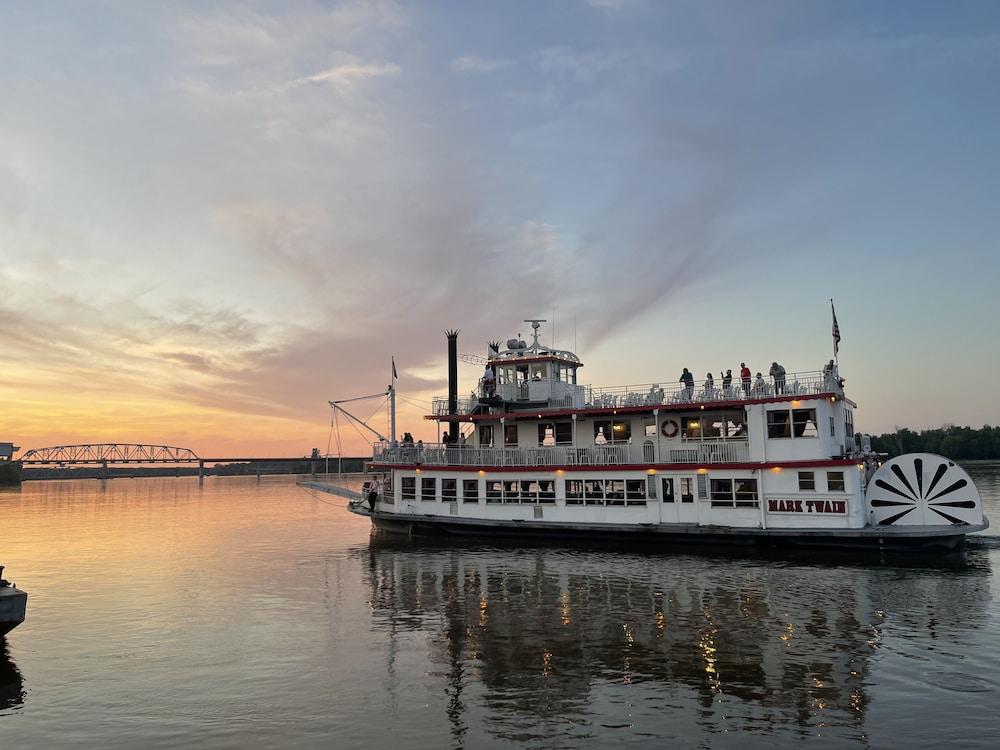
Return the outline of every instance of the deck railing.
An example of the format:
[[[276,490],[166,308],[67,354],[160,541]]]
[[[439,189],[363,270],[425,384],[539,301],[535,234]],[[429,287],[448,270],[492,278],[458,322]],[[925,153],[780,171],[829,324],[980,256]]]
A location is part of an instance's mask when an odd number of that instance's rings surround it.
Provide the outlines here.
[[[631,465],[649,463],[687,463],[708,464],[745,462],[750,459],[747,440],[716,439],[696,442],[685,442],[679,447],[663,448],[658,459],[655,454],[655,444],[649,441],[626,443],[612,443],[582,447],[561,446],[543,447],[477,447],[464,445],[424,444],[392,446],[385,443],[374,443],[373,448],[373,462],[385,464],[437,466],[528,467],[596,465],[600,466]]]
[[[723,387],[721,376],[710,386],[704,380],[689,388],[680,382],[663,385],[656,383],[606,387],[581,386],[584,392],[583,408],[616,408],[643,407],[691,403],[696,404],[724,401],[757,401],[783,395],[792,396],[805,396],[823,393],[839,393],[843,387],[837,374],[823,371],[807,371],[786,374],[783,381],[772,378],[754,379],[745,385],[737,375],[728,387]],[[479,404],[478,396],[459,399],[458,414],[471,414]],[[432,414],[441,416],[448,413],[447,398],[433,398],[432,403]],[[567,405],[565,399],[557,399],[541,409],[566,409]],[[483,395],[481,383],[479,394]]]

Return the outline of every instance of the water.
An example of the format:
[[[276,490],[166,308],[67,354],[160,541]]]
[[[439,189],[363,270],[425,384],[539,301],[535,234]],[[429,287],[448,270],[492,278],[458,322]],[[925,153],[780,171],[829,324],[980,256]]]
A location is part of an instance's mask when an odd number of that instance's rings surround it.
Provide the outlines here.
[[[346,512],[338,499],[297,488],[290,478],[155,479],[26,483],[20,491],[0,491],[0,556],[9,576],[30,593],[28,619],[0,648],[0,746],[22,748],[243,747],[604,747],[613,742],[633,746],[767,747],[811,737],[832,745],[993,747],[1000,727],[1000,598],[993,572],[1000,564],[1000,463],[972,468],[997,528],[955,559],[762,558],[568,548],[390,544],[369,539],[369,522]]]

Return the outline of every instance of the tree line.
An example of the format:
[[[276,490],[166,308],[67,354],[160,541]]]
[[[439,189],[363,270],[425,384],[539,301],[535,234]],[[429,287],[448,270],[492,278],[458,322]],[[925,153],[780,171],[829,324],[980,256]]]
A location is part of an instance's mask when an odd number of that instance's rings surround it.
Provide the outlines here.
[[[900,428],[895,432],[872,436],[872,447],[874,451],[888,454],[892,457],[908,453],[924,452],[938,454],[957,461],[972,460],[1000,460],[1000,425],[995,426],[986,425],[979,429],[966,426],[947,425],[942,427],[917,432],[907,428]]]

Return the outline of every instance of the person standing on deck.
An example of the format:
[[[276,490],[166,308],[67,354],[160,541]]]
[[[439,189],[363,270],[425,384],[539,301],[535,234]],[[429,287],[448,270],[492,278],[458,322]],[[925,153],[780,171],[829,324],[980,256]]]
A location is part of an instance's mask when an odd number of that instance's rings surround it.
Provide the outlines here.
[[[484,396],[488,397],[492,397],[495,393],[496,379],[494,369],[489,365],[486,366],[483,378],[483,384]]]
[[[731,386],[733,378],[732,374],[731,369],[727,369],[724,374],[722,378],[722,386],[724,390],[728,392]]]
[[[688,368],[685,367],[679,380],[684,386],[684,393],[687,400],[691,399],[693,395],[694,381],[693,374],[689,372]]]
[[[749,398],[751,385],[751,380],[752,376],[751,371],[747,366],[745,362],[741,362],[741,367],[740,374],[742,386],[744,392],[745,398]]]
[[[775,392],[775,395],[780,395],[784,393],[785,389],[785,383],[786,373],[785,368],[775,361],[770,368],[769,373],[773,380]]]
[[[378,496],[381,490],[381,486],[380,479],[376,477],[370,486],[367,499],[369,504],[369,508],[371,512],[375,511]]]

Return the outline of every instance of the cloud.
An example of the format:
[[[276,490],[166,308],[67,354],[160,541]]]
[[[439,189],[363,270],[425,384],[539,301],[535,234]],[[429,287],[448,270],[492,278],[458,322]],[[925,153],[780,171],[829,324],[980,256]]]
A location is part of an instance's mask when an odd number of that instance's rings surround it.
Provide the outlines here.
[[[328,83],[340,89],[348,89],[364,81],[374,78],[395,75],[400,72],[400,67],[392,63],[366,63],[355,60],[333,66],[312,74],[300,77],[286,83],[282,88],[285,90],[310,83]]]
[[[491,59],[487,59],[474,56],[462,56],[452,60],[451,65],[452,70],[457,72],[472,73],[491,73],[514,65],[513,61],[505,58]]]

